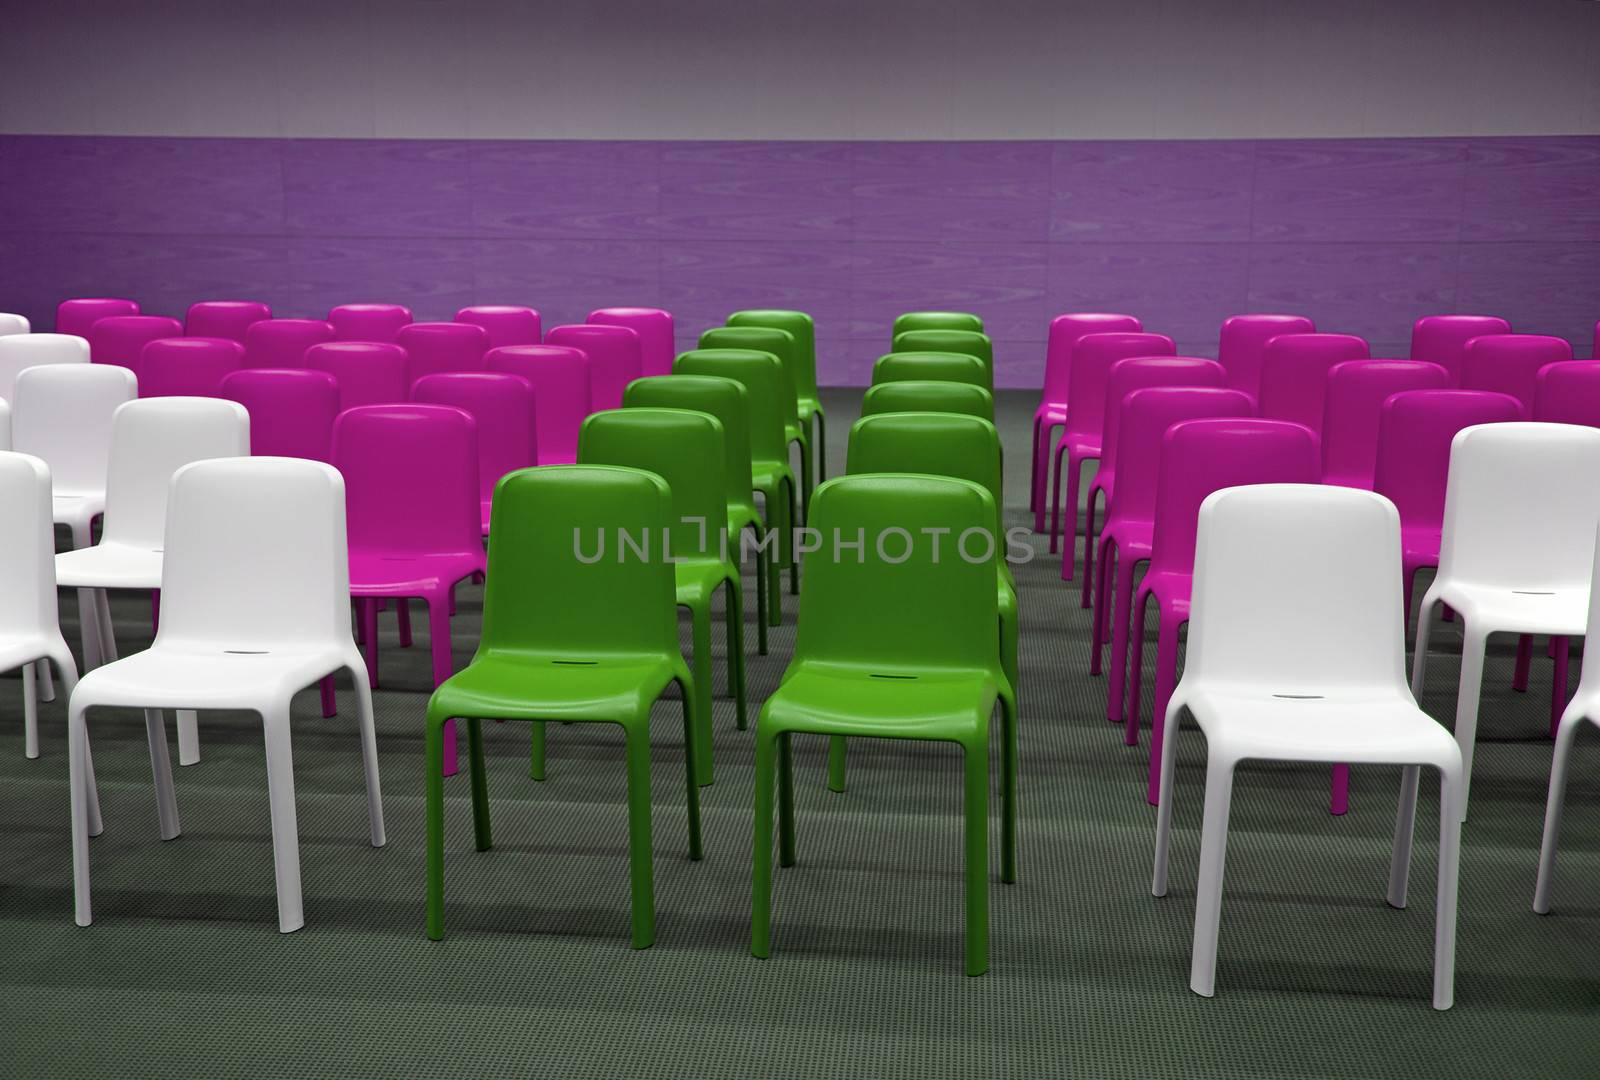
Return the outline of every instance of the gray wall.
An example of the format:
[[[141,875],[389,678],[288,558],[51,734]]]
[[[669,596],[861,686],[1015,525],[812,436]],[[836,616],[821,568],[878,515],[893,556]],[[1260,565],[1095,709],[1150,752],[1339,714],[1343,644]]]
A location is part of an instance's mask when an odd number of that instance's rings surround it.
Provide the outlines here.
[[[0,131],[11,133],[432,138],[788,139],[1214,138],[1600,133],[1600,3],[1576,0],[566,0],[7,0],[0,8]]]

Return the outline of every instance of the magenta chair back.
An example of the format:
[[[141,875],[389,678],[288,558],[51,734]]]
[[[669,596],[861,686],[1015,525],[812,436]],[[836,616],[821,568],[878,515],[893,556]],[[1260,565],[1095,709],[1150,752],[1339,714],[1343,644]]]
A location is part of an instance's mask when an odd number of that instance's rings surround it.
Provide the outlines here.
[[[1572,360],[1572,347],[1565,339],[1551,336],[1516,334],[1496,334],[1472,339],[1463,346],[1460,384],[1463,389],[1499,392],[1514,396],[1522,405],[1524,419],[1531,418],[1536,401],[1539,371],[1546,365]]]
[[[1511,326],[1506,320],[1497,317],[1480,315],[1437,315],[1420,318],[1414,323],[1411,340],[1410,359],[1438,364],[1449,372],[1452,386],[1459,386],[1461,381],[1463,347],[1475,337],[1513,333]]]
[[[140,305],[136,301],[118,298],[77,298],[61,301],[56,308],[55,332],[87,338],[89,329],[99,320],[115,316],[135,316],[141,313]]]
[[[1218,360],[1229,373],[1229,387],[1241,390],[1255,398],[1259,397],[1261,372],[1266,344],[1275,337],[1292,334],[1315,333],[1314,321],[1303,316],[1279,314],[1244,314],[1229,317],[1223,322],[1219,337]]]
[[[1533,420],[1563,423],[1600,427],[1600,363],[1593,360],[1577,360],[1546,365],[1538,371]]]
[[[162,316],[126,315],[106,317],[95,322],[84,335],[90,344],[92,362],[116,364],[131,369],[138,375],[141,354],[147,344],[158,339],[182,337],[183,326],[178,320]]]
[[[238,342],[228,338],[183,337],[159,339],[148,343],[141,352],[138,371],[140,397],[184,396],[221,397],[221,379],[244,366],[244,347]]]
[[[337,340],[346,341],[395,342],[399,330],[413,321],[412,311],[403,305],[379,303],[354,303],[335,306],[329,312],[327,321],[334,325]]]
[[[1403,391],[1445,389],[1451,385],[1450,375],[1441,365],[1407,360],[1374,359],[1339,362],[1328,370],[1321,434],[1323,484],[1372,489],[1382,405],[1389,396]]]
[[[538,344],[542,336],[542,324],[539,312],[531,307],[504,305],[475,305],[456,311],[455,321],[481,326],[488,334],[490,348],[514,345]]]
[[[332,427],[340,408],[339,384],[335,377],[325,372],[298,368],[287,369],[245,368],[222,377],[219,396],[241,403],[250,415],[251,454],[255,456],[285,456],[328,462],[331,458]]]
[[[444,372],[483,370],[483,357],[489,348],[489,333],[480,326],[468,323],[442,322],[410,323],[397,333],[396,343],[406,349],[409,359],[408,378],[411,383],[426,375]]]
[[[409,397],[409,360],[405,349],[395,344],[378,342],[336,341],[311,346],[303,356],[302,367],[329,373],[337,380],[342,408],[404,403]]]
[[[1323,333],[1298,333],[1274,338],[1265,343],[1259,380],[1258,413],[1263,418],[1299,423],[1320,434],[1325,402],[1327,375],[1330,368],[1340,362],[1367,358],[1370,354],[1367,341],[1354,335]]]
[[[670,375],[676,353],[674,320],[670,313],[662,309],[641,307],[610,307],[589,312],[587,323],[625,327],[634,330],[639,337],[641,376]]]
[[[229,339],[243,345],[246,330],[251,324],[273,317],[270,306],[262,302],[221,300],[196,302],[188,308],[185,319],[185,336]]]
[[[332,462],[345,477],[349,545],[354,559],[356,552],[421,553],[482,552],[475,421],[458,407],[411,403],[344,409],[334,421]]]
[[[302,367],[305,351],[314,345],[334,340],[334,325],[323,320],[282,318],[261,320],[250,325],[244,335],[246,366],[256,368],[287,368]]]
[[[641,376],[642,367],[639,335],[629,327],[600,324],[574,324],[554,328],[546,335],[546,344],[578,348],[588,357],[591,412],[621,408],[623,391],[629,383]]]
[[[534,428],[534,391],[525,379],[515,374],[485,371],[441,373],[420,378],[412,388],[413,401],[458,407],[473,416],[476,424],[482,534],[488,536],[493,489],[507,473],[537,464],[537,447]]]
[[[591,410],[588,356],[581,349],[552,345],[505,347],[491,350],[485,361],[487,370],[521,376],[532,389],[534,406],[534,431],[538,465],[575,463],[579,429]]]

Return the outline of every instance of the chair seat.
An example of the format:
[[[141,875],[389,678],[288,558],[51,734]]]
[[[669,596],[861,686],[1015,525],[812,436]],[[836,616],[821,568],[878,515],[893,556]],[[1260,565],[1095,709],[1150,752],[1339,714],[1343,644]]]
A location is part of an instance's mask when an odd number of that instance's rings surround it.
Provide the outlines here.
[[[1181,699],[1205,733],[1211,750],[1238,759],[1252,758],[1339,763],[1425,764],[1449,762],[1459,754],[1454,736],[1407,697],[1385,692],[1330,688],[1324,698],[1280,698],[1256,688],[1216,686],[1187,693],[1180,684],[1174,700]],[[1317,692],[1302,686],[1290,686],[1283,693],[1300,695]]]
[[[1134,562],[1150,559],[1152,553],[1154,520],[1129,517],[1109,519],[1102,529],[1102,538],[1115,542],[1117,550],[1117,560],[1120,567],[1128,568]]]
[[[434,694],[450,715],[501,719],[617,722],[645,716],[666,685],[686,673],[668,657],[645,655],[619,655],[591,656],[503,652],[478,655],[466,669],[450,677]]]
[[[240,645],[235,653],[224,644],[202,647],[196,644],[156,645],[86,673],[74,692],[75,703],[79,695],[90,704],[151,708],[216,709],[259,709],[264,700],[291,694],[345,666],[364,671],[359,655],[353,650],[346,656],[330,646],[310,650],[290,643],[280,648],[253,643]]]
[[[738,579],[737,570],[727,561],[716,558],[689,557],[674,566],[676,578],[676,596],[678,604],[696,606],[708,604],[711,596],[725,582]]]
[[[1189,616],[1193,584],[1193,575],[1174,571],[1148,571],[1140,583],[1139,595],[1154,594],[1164,610],[1173,614],[1181,621],[1186,620]]]
[[[1100,433],[1085,433],[1065,429],[1057,438],[1055,446],[1055,453],[1060,454],[1064,448],[1075,458],[1089,457],[1096,458],[1100,457],[1102,450],[1102,437]]]
[[[794,481],[792,469],[787,463],[763,460],[755,460],[752,467],[752,480],[755,490],[774,489],[781,481],[787,481],[792,485]]]
[[[728,528],[731,540],[735,540],[745,527],[764,528],[764,523],[760,513],[751,498],[741,502],[733,502],[730,498],[728,513]]]
[[[58,585],[66,587],[130,589],[158,589],[161,584],[163,555],[161,551],[102,541],[97,545],[59,553],[56,557],[56,576]]]
[[[357,596],[412,596],[445,588],[484,568],[484,558],[468,553],[444,553],[435,555],[393,554],[377,551],[352,551],[350,555],[351,593]]]
[[[1492,587],[1456,582],[1442,582],[1429,589],[1429,596],[1443,601],[1462,615],[1469,627],[1478,624],[1488,631],[1581,636],[1585,634],[1590,590],[1576,588],[1558,589],[1549,593],[1516,591],[1503,587]]]
[[[820,400],[812,397],[800,397],[797,402],[800,421],[804,425],[809,425],[814,415],[823,412]]]
[[[767,700],[760,723],[777,729],[816,733],[966,742],[986,735],[989,718],[1000,690],[992,674],[981,671],[900,671],[804,661],[792,665],[780,688]]]
[[[71,656],[64,639],[58,638],[53,641],[41,635],[31,635],[0,639],[0,672],[8,672],[47,656]]]
[[[1047,401],[1037,407],[1034,416],[1035,422],[1043,425],[1054,426],[1064,424],[1066,419],[1066,401]]]
[[[106,497],[103,491],[94,492],[59,492],[52,495],[53,519],[56,524],[79,524],[86,525],[95,517],[102,515],[105,509]]]

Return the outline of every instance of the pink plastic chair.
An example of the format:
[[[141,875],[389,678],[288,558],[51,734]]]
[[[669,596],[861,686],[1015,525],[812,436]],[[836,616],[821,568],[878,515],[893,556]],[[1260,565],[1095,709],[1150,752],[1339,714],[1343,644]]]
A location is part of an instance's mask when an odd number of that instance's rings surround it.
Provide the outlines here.
[[[223,338],[243,344],[246,330],[252,323],[272,318],[271,308],[266,304],[252,301],[203,301],[190,305],[185,320],[185,336]]]
[[[514,345],[539,344],[542,336],[542,324],[539,312],[531,307],[504,305],[477,305],[460,309],[456,313],[454,321],[482,326],[488,334],[490,348]]]
[[[1437,315],[1420,318],[1414,323],[1410,349],[1410,359],[1438,364],[1446,369],[1450,376],[1452,386],[1460,386],[1463,346],[1474,337],[1513,333],[1511,326],[1506,320],[1497,317],[1478,315]]]
[[[241,403],[249,413],[251,454],[255,456],[284,456],[331,462],[332,425],[340,409],[339,383],[334,376],[320,370],[248,368],[225,375],[220,384],[220,396]]]
[[[147,344],[142,351],[137,371],[140,397],[184,396],[221,397],[221,380],[244,365],[244,347],[238,342],[228,338],[182,337],[158,339]]]
[[[1139,333],[1143,330],[1140,320],[1132,316],[1106,313],[1070,313],[1053,317],[1049,329],[1041,402],[1034,413],[1030,498],[1030,508],[1035,514],[1034,532],[1044,532],[1044,512],[1049,500],[1049,455],[1055,428],[1065,424],[1070,377],[1072,349],[1078,339],[1093,332]]]
[[[342,408],[405,403],[409,397],[409,360],[405,349],[392,343],[352,341],[336,341],[312,346],[306,350],[302,362],[304,368],[322,371],[334,376],[338,383]]]
[[[1539,370],[1532,418],[1536,421],[1564,423],[1600,427],[1600,362],[1591,360],[1551,363]]]
[[[141,314],[140,306],[136,301],[117,298],[76,298],[62,301],[57,306],[54,332],[85,337],[95,322],[105,318],[117,316],[135,316]]]
[[[359,608],[370,685],[378,686],[377,604],[380,598],[394,599],[401,612],[408,598],[421,598],[428,607],[434,686],[453,674],[450,626],[451,596],[456,583],[486,570],[481,536],[475,422],[466,412],[452,407],[423,404],[361,406],[343,411],[334,422],[332,462],[345,478],[351,590]],[[454,729],[447,729],[445,761],[447,773],[454,771]]]
[[[1111,364],[1132,357],[1175,355],[1175,345],[1168,336],[1148,333],[1107,332],[1083,335],[1074,343],[1071,354],[1066,418],[1054,449],[1054,491],[1051,498],[1050,551],[1057,551],[1063,495],[1067,505],[1068,523],[1065,535],[1062,579],[1072,580],[1077,529],[1078,493],[1082,463],[1101,456],[1106,384]],[[1063,460],[1066,467],[1065,487],[1063,491]]]
[[[1548,364],[1572,361],[1571,344],[1563,338],[1541,335],[1497,334],[1472,339],[1463,346],[1460,384],[1463,389],[1499,392],[1511,395],[1521,403],[1523,419],[1531,418],[1535,406],[1539,371]]]
[[[589,361],[590,405],[592,412],[621,408],[623,392],[628,384],[641,376],[642,367],[640,337],[635,331],[627,327],[599,324],[574,324],[554,328],[546,335],[546,344],[573,347],[583,351]]]
[[[140,356],[145,345],[157,339],[182,337],[183,326],[178,320],[162,316],[126,315],[101,318],[89,328],[85,335],[90,344],[92,362],[115,364],[132,370],[138,376]]]
[[[411,323],[400,329],[395,340],[409,355],[408,380],[412,385],[423,376],[442,372],[483,370],[483,355],[489,350],[489,334],[482,327],[468,323],[442,322]]]
[[[1096,499],[1102,493],[1108,506],[1114,498],[1116,453],[1122,401],[1132,390],[1157,386],[1226,386],[1226,373],[1219,363],[1208,359],[1174,356],[1133,358],[1116,361],[1109,369],[1106,386],[1100,461],[1087,495],[1084,558],[1080,604],[1087,609],[1090,604],[1096,530]],[[1063,554],[1064,561],[1074,557],[1069,546]],[[1098,666],[1092,666],[1091,673],[1098,674]]]
[[[329,312],[327,321],[334,325],[337,339],[343,341],[395,342],[399,330],[413,321],[412,311],[403,305],[379,303],[354,303],[335,306]]]
[[[641,376],[670,375],[676,351],[674,319],[670,313],[662,309],[634,307],[612,307],[591,311],[587,319],[587,323],[625,327],[635,331],[640,338]]]
[[[1370,354],[1367,341],[1352,335],[1308,332],[1276,337],[1266,342],[1262,355],[1257,401],[1259,415],[1263,418],[1300,423],[1320,435],[1323,416],[1328,370],[1339,362],[1368,358]]]
[[[283,318],[262,320],[252,324],[245,330],[244,341],[247,366],[255,368],[287,368],[302,367],[305,351],[314,345],[334,340],[335,332],[332,324],[324,320]]]
[[[1346,361],[1329,368],[1321,427],[1322,483],[1368,490],[1372,489],[1382,403],[1392,394],[1412,390],[1449,388],[1450,374],[1440,365],[1415,361],[1377,359]]]
[[[581,349],[551,345],[498,347],[487,354],[485,361],[488,370],[521,376],[532,388],[538,465],[575,463],[579,429],[590,412],[589,360]]]
[[[1126,662],[1135,566],[1151,557],[1162,440],[1168,428],[1180,421],[1209,417],[1249,417],[1254,415],[1254,402],[1243,391],[1203,387],[1154,387],[1134,390],[1123,398],[1119,414],[1115,469],[1118,474],[1118,496],[1110,505],[1098,543],[1098,575],[1092,637],[1091,674],[1098,674],[1108,623],[1112,631],[1112,654],[1107,686],[1107,720],[1123,724],[1126,699]],[[1137,717],[1126,723],[1125,742],[1137,744]]]
[[[1266,419],[1192,419],[1174,424],[1162,439],[1150,563],[1134,598],[1128,724],[1138,725],[1145,611],[1148,598],[1157,600],[1158,646],[1147,799],[1153,805],[1158,804],[1161,750],[1166,709],[1177,679],[1177,651],[1180,627],[1188,621],[1199,509],[1206,496],[1222,488],[1265,483],[1317,483],[1321,467],[1316,436],[1302,425]],[[1336,765],[1331,812],[1341,815],[1346,810],[1347,768]]]
[[[443,373],[422,377],[412,388],[413,401],[458,407],[472,415],[476,423],[482,535],[489,535],[492,496],[496,485],[505,474],[537,464],[534,424],[534,392],[526,380],[515,374],[484,371]]]
[[[1229,386],[1247,393],[1254,399],[1259,397],[1261,368],[1266,344],[1273,338],[1281,335],[1315,333],[1313,320],[1302,316],[1278,314],[1244,314],[1229,317],[1222,324],[1219,340],[1218,359],[1229,373]]]
[[[1600,360],[1600,321],[1596,321],[1593,343],[1592,345],[1591,358],[1596,360]]]

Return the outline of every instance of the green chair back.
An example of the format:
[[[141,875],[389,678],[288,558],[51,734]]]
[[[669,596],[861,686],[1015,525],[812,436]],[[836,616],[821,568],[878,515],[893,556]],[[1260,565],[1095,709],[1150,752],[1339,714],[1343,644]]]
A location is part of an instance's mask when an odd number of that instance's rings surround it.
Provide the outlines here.
[[[846,473],[851,475],[869,473],[921,473],[958,478],[976,483],[988,492],[995,507],[995,537],[1003,537],[1002,510],[1004,504],[997,429],[990,420],[948,412],[900,412],[861,417],[852,427],[848,441]]]
[[[992,394],[984,387],[960,382],[929,380],[907,380],[879,384],[868,388],[863,398],[862,416],[902,412],[947,412],[969,415],[994,422],[994,403]]]
[[[784,403],[785,384],[780,360],[770,352],[741,349],[707,348],[687,351],[679,355],[674,364],[674,375],[706,375],[731,379],[745,386],[749,413],[749,440],[753,461],[788,462],[788,446],[784,426]]]
[[[918,329],[896,334],[893,339],[892,352],[934,352],[965,353],[978,357],[990,372],[990,384],[992,388],[993,356],[992,340],[985,334],[977,331],[953,329]]]
[[[728,517],[725,438],[722,422],[708,413],[684,409],[640,407],[594,413],[585,420],[579,432],[578,462],[622,466],[657,472],[666,483],[672,496],[671,550],[672,556],[721,558]],[[661,557],[659,533],[650,535],[651,557]]]
[[[955,330],[984,332],[983,320],[975,314],[950,311],[921,311],[900,314],[894,321],[891,337],[896,337],[905,332],[917,330]]]
[[[783,419],[786,424],[798,426],[799,418],[797,383],[795,373],[799,365],[796,340],[789,331],[763,326],[727,326],[712,328],[702,333],[699,340],[699,349],[739,349],[769,352],[778,359],[781,368]]]
[[[722,423],[726,461],[727,501],[733,506],[752,502],[752,465],[748,392],[743,384],[731,378],[685,374],[647,377],[635,380],[626,388],[623,399],[624,408],[650,407],[695,410],[715,417]]]
[[[992,391],[992,375],[990,369],[977,357],[964,353],[928,352],[894,352],[881,356],[874,364],[872,382],[875,386],[882,383],[905,381],[949,381],[966,383]]]
[[[815,401],[818,397],[815,334],[814,321],[810,315],[799,311],[772,309],[741,310],[730,315],[726,321],[728,327],[749,327],[772,328],[787,331],[794,339],[793,364],[790,370],[799,398]]]

